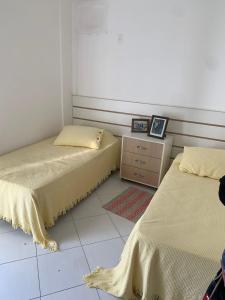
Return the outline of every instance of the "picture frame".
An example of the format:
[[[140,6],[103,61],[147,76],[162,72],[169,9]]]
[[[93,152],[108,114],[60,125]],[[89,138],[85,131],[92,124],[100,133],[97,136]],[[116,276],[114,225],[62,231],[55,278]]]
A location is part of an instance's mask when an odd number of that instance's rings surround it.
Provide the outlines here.
[[[154,137],[155,138],[164,139],[166,135],[165,134],[167,127],[169,119],[168,117],[159,116],[157,115],[152,115],[151,120],[149,127],[148,136]]]
[[[132,123],[131,130],[132,132],[141,133],[148,133],[149,129],[149,119],[143,118],[144,119],[139,119],[135,118],[137,119],[132,119]]]

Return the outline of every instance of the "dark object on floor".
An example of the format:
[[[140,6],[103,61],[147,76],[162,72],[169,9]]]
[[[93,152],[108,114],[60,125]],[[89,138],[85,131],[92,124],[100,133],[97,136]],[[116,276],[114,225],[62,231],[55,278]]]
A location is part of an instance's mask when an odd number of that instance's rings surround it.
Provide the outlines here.
[[[129,188],[109,202],[103,206],[103,207],[111,212],[127,219],[133,222],[137,222],[144,212],[148,206],[153,196],[152,194],[147,191],[142,190],[137,187],[129,187]]]
[[[214,280],[213,280],[208,288],[206,293],[203,299],[204,300],[224,300],[225,298],[225,294],[224,281],[223,283],[221,272],[222,274],[222,270],[220,268],[220,270],[217,274]]]
[[[224,206],[225,204],[225,176],[224,176],[221,178],[220,179],[219,196],[220,200],[223,204]]]
[[[221,264],[221,268],[216,275],[216,276],[209,286],[203,300],[224,300],[225,298],[225,249],[222,256]]]

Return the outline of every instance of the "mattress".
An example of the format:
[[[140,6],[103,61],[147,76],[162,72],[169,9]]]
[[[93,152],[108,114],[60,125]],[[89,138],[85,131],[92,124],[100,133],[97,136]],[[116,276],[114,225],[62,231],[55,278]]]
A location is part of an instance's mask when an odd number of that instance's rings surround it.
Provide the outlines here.
[[[57,146],[53,146],[54,137],[15,151],[0,157],[0,218],[12,223],[13,228],[20,227],[24,232],[32,234],[34,242],[40,243],[42,247],[47,248],[53,251],[57,251],[57,242],[51,239],[46,230],[46,228],[53,226],[58,216],[65,213],[94,189],[114,170],[118,167],[119,153],[119,141],[112,135],[107,130],[104,134],[103,142],[99,150],[95,150],[81,147]]]
[[[225,244],[225,209],[218,199],[219,182],[216,180],[180,172],[178,168],[180,160],[180,155],[173,163],[162,182],[145,213],[135,226],[125,246],[119,263],[116,267],[109,269],[99,268],[94,272],[86,276],[85,280],[89,287],[96,287],[124,299],[136,299],[135,295],[140,295],[143,300],[157,299],[162,300],[201,300],[209,284],[220,267],[220,260]]]

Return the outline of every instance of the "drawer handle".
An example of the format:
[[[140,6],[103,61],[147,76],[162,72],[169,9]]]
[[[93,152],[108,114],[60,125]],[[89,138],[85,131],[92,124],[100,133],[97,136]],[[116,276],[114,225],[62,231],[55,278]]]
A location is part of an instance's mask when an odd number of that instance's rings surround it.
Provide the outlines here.
[[[135,172],[135,173],[132,174],[135,176],[137,176],[141,178],[144,178],[145,176],[141,174]]]
[[[134,161],[138,163],[139,162],[141,164],[146,164],[146,161],[141,160],[137,159]]]
[[[137,149],[140,149],[145,151],[146,149],[147,151],[147,148],[140,145],[137,145]]]

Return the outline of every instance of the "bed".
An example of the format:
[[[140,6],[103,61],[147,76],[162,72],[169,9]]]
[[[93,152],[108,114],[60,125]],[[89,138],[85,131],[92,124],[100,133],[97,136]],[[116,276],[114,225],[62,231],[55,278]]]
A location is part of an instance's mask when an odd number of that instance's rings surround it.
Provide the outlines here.
[[[123,299],[136,299],[136,295],[140,295],[142,300],[201,300],[209,284],[220,267],[220,260],[225,244],[225,209],[218,199],[219,180],[217,180],[198,176],[182,172],[178,169],[182,154],[176,158],[162,182],[145,213],[135,226],[126,244],[119,263],[114,269],[98,269],[84,278],[89,287],[96,287]]]
[[[47,233],[46,228],[53,226],[59,215],[64,214],[77,203],[84,198],[93,190],[118,167],[118,163],[120,147],[119,141],[110,133],[105,130],[102,144],[100,150],[95,150],[82,147],[60,146],[53,145],[55,137],[45,140],[33,145],[25,147],[0,157],[0,219],[10,222],[14,228],[20,227],[24,232],[32,234],[34,242],[39,243],[42,247],[47,248],[53,251],[57,251],[57,242],[51,239]]]

